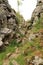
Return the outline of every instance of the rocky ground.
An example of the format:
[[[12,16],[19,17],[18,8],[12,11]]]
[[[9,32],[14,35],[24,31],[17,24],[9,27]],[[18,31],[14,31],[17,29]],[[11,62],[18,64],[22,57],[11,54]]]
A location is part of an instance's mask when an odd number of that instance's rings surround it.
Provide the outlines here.
[[[31,20],[30,21],[26,21],[23,19],[22,23],[18,23],[18,20],[15,10],[14,11],[8,3],[8,0],[0,0],[0,65],[43,65],[43,0],[38,0],[37,3],[36,7],[32,14]]]

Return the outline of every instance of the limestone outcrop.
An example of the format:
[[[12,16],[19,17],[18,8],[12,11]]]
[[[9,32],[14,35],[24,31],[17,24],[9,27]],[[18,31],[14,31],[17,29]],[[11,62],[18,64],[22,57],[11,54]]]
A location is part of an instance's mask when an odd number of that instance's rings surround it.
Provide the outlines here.
[[[26,64],[29,65],[43,65],[43,59],[41,57],[37,56],[33,56],[29,61],[29,59],[25,60],[27,61]]]
[[[8,45],[11,40],[11,38],[12,40],[14,36],[15,37],[14,35],[16,34],[16,31],[18,27],[18,23],[16,19],[16,13],[11,7],[8,3],[8,0],[0,0],[0,49],[1,47],[1,46],[6,45]]]
[[[32,18],[31,19],[33,23],[33,24],[37,24],[35,23],[40,19],[38,18],[43,18],[43,0],[37,0],[37,4],[35,9],[34,10],[32,14]]]

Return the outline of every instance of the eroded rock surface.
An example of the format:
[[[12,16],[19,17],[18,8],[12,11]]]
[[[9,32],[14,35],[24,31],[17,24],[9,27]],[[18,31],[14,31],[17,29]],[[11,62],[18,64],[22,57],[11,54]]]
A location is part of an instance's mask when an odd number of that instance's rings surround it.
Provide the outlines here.
[[[34,26],[36,23],[39,19],[39,18],[43,18],[43,0],[37,0],[37,4],[35,9],[34,10],[32,14],[32,18],[31,18]],[[42,22],[42,24],[43,24],[43,23]]]
[[[16,35],[16,33],[15,29],[16,31],[18,27],[18,23],[16,19],[16,13],[11,7],[8,3],[8,0],[0,0],[0,47],[4,45],[4,44],[8,45],[6,44],[10,44],[9,43],[14,36],[15,33]]]
[[[43,65],[43,59],[41,57],[37,56],[33,56],[31,59],[27,59],[27,65]]]

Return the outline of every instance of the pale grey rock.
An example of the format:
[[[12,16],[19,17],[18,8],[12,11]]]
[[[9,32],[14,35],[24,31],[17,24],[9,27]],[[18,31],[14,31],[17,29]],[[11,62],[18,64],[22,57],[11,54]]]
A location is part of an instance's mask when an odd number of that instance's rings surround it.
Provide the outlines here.
[[[0,48],[3,44],[3,43],[0,39]]]
[[[0,36],[0,46],[1,48],[3,44],[2,39]]]
[[[41,3],[39,2],[43,3],[43,0],[37,0],[37,2],[38,2]]]
[[[28,58],[27,61],[27,65],[43,65],[43,59],[41,57],[37,56],[33,56],[30,60]]]
[[[35,34],[31,33],[29,36],[29,41],[33,41],[31,40],[35,39]]]
[[[2,41],[2,38],[0,36],[0,41]]]
[[[12,30],[7,28],[3,28],[3,30],[2,28],[0,33],[3,34],[9,34],[13,31]]]
[[[9,43],[8,41],[4,41],[6,42],[4,43],[6,46],[10,44]]]
[[[35,59],[33,61],[34,65],[38,65],[43,64],[43,59],[37,56],[35,56]]]
[[[8,45],[9,43],[14,37],[16,37],[15,34],[16,36],[16,31],[14,30],[17,30],[18,26],[18,21],[16,20],[17,16],[16,18],[16,14],[15,10],[12,9],[8,2],[8,0],[0,0],[0,45],[1,47],[0,48],[4,47],[1,45]],[[15,38],[15,39],[16,39],[16,38]]]
[[[31,21],[33,22],[33,26],[38,22],[35,22],[39,20],[39,18],[43,18],[43,0],[37,0],[37,4],[35,9],[34,10],[32,14]]]

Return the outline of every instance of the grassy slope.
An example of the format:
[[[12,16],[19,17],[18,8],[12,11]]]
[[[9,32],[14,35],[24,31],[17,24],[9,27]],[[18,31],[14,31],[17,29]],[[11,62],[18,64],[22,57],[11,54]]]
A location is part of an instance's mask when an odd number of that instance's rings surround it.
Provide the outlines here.
[[[39,41],[41,41],[37,38],[36,38],[32,41],[28,42],[28,41],[23,45],[19,47],[19,48],[21,52],[20,54],[16,59],[14,58],[20,65],[25,65],[25,61],[23,60],[27,57],[28,58],[31,58],[29,57],[36,55],[34,54],[38,52],[36,51],[41,51],[39,52],[43,53],[43,48],[40,48]],[[15,46],[17,46],[16,43],[17,42],[13,40],[13,42],[11,42],[11,43],[6,49],[6,50],[1,53],[0,54],[0,65],[2,65],[3,61],[6,56],[6,54],[10,52],[11,53],[15,51]],[[33,27],[31,31],[34,32],[36,32],[40,30],[41,29],[43,29],[43,26],[41,26],[41,21],[38,21],[36,25]],[[9,64],[9,65],[13,65],[11,62],[12,61],[11,59]],[[32,48],[34,45],[35,50]],[[24,53],[22,52],[25,51],[27,52]],[[26,50],[27,50],[28,51],[26,51]]]

